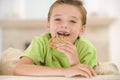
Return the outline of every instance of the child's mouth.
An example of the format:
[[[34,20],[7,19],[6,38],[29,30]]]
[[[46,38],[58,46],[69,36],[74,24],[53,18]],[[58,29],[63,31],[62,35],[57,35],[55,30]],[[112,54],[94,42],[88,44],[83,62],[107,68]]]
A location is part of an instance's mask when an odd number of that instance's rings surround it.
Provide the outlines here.
[[[61,31],[60,31],[58,32],[57,33],[57,34],[62,36],[66,36],[66,37],[70,35],[70,33]]]

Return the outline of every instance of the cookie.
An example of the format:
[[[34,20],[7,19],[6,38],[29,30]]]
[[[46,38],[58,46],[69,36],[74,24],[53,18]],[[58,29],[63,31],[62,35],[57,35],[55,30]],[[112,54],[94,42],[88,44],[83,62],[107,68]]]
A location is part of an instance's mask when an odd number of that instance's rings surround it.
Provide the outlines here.
[[[66,43],[68,41],[67,37],[63,36],[56,36],[52,38],[49,40],[49,43],[50,47],[55,48],[56,48],[56,44],[61,43]]]

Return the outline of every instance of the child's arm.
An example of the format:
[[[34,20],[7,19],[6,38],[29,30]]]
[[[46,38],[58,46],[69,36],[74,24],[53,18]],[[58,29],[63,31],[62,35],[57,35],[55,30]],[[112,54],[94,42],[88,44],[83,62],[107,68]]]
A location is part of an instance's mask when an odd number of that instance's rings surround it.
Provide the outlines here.
[[[80,64],[75,65],[69,68],[52,68],[43,66],[35,65],[34,64],[32,60],[27,57],[23,57],[17,65],[14,70],[14,74],[16,75],[20,75],[33,76],[67,76],[65,77],[79,76],[77,75],[82,76],[88,78],[89,78],[95,75],[95,74],[91,68],[87,66]]]
[[[63,76],[63,74],[62,69],[61,69],[57,68],[59,69],[55,68],[50,68],[43,66],[35,65],[33,61],[31,59],[27,57],[23,57],[16,66],[14,70],[14,75],[21,75],[34,76]]]

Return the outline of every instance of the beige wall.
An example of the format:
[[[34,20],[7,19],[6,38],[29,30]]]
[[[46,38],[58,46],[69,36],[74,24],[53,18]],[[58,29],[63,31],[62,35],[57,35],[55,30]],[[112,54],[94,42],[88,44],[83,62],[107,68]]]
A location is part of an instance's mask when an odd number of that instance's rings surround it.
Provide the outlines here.
[[[26,42],[30,42],[32,39],[34,37],[46,31],[45,22],[46,21],[36,20],[16,20],[18,21],[14,20],[12,21],[6,20],[4,21],[0,21],[0,23],[2,26],[2,40],[3,44],[2,42],[3,51],[10,47],[13,47],[21,49],[25,49],[25,44]]]
[[[4,50],[8,48],[9,47],[13,47],[21,49],[24,49],[25,47],[25,45],[23,45],[27,42],[30,42],[34,36],[36,36],[44,32],[45,30],[43,28],[39,29],[41,28],[37,29],[30,29],[32,28],[24,29],[18,28],[14,29],[13,28],[9,29],[4,29],[3,32],[3,48]]]

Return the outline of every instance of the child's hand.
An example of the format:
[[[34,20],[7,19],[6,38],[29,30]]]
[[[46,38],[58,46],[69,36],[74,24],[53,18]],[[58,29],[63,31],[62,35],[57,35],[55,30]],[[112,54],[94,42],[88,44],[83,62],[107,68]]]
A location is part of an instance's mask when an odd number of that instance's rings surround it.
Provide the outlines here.
[[[65,43],[61,43],[57,44],[57,50],[64,53],[68,58],[70,65],[72,66],[79,63],[78,55],[76,47],[71,43],[69,42]]]
[[[64,72],[64,76],[67,77],[79,76],[88,78],[92,78],[92,77],[96,76],[96,74],[94,70],[90,67],[83,64],[79,64],[75,65],[69,68],[65,68]]]

